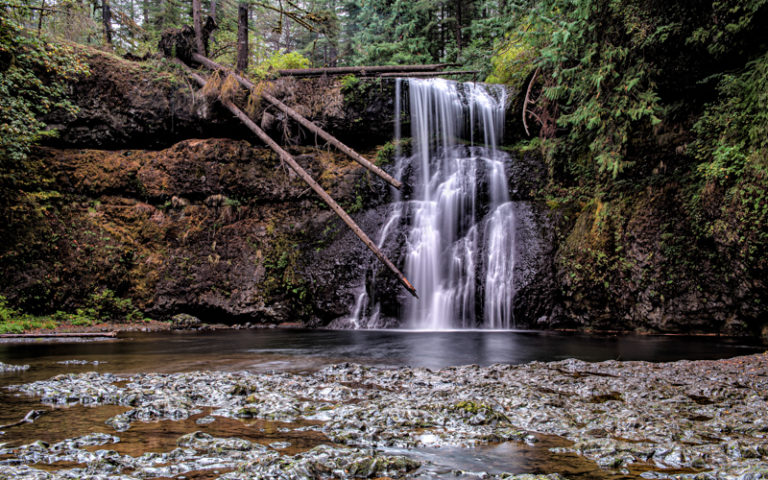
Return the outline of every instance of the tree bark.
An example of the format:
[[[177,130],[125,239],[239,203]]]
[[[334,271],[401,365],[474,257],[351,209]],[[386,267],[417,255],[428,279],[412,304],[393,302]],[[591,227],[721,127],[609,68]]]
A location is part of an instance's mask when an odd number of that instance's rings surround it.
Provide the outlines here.
[[[102,19],[104,28],[105,40],[107,44],[112,45],[112,29],[111,24],[112,18],[110,5],[108,0],[102,0]]]
[[[236,69],[241,72],[246,70],[248,65],[249,52],[248,37],[248,4],[244,2],[240,2],[238,5],[238,22],[237,45],[237,56]]]
[[[461,75],[465,74],[470,75],[475,75],[481,72],[478,70],[453,70],[449,71],[425,72],[406,72],[384,73],[379,76],[383,78],[406,77],[431,77],[444,76]]]
[[[231,102],[221,99],[223,105],[240,120],[278,155],[292,169],[307,183],[310,187],[342,220],[391,272],[395,274],[400,282],[412,295],[417,296],[415,288],[391,261],[381,251],[354,221],[316,181],[295,161],[293,157],[276,143],[243,112]],[[191,73],[190,75],[202,88],[207,82],[197,74]]]
[[[362,76],[375,76],[383,73],[406,72],[436,71],[456,64],[430,64],[426,65],[401,65],[379,66],[338,67],[322,68],[290,69],[277,70],[277,73],[283,76],[295,76],[299,77],[303,76],[344,75],[352,74]]]
[[[526,135],[530,136],[526,118],[528,114],[532,114],[532,112],[528,112],[528,106],[531,101],[530,96],[536,77],[539,72],[539,67],[534,72],[532,77],[528,85],[522,108],[522,119],[524,128]]]
[[[319,127],[273,96],[266,92],[261,92],[262,97],[277,107],[295,120],[303,126],[337,148],[344,153],[357,162],[383,179],[396,188],[401,188],[402,184],[384,171],[363,157],[355,151],[327,132]],[[230,71],[219,64],[209,59],[193,53],[192,60],[201,64],[214,71],[219,70],[232,73],[241,85],[250,90],[254,89],[255,85],[247,79]]]
[[[209,16],[214,19],[215,22],[216,20],[217,0],[211,0],[210,5]]]
[[[460,56],[462,49],[462,4],[461,0],[456,0],[455,4],[456,12],[455,36],[458,52]]]
[[[203,40],[202,23],[201,0],[192,0],[193,20],[193,25],[195,33],[195,47],[198,53],[205,54],[205,44]]]
[[[0,338],[67,338],[71,337],[75,338],[80,337],[116,337],[118,332],[99,332],[77,333],[43,333],[21,334],[0,334]]]
[[[42,0],[40,9],[39,13],[38,24],[37,31],[38,29],[38,36],[40,36],[42,27],[43,18],[45,10],[45,0]]]

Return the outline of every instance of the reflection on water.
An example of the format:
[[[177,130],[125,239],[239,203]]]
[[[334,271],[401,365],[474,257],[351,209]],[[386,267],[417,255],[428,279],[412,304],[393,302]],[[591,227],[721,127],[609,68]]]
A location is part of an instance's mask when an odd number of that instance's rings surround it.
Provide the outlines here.
[[[24,381],[46,378],[56,373],[90,371],[125,373],[149,371],[170,372],[211,369],[219,370],[286,371],[311,371],[330,363],[351,362],[389,366],[415,366],[433,368],[470,364],[489,365],[494,363],[517,364],[533,361],[552,361],[575,358],[587,361],[622,360],[665,361],[725,358],[764,351],[764,345],[748,339],[672,336],[609,336],[521,331],[453,331],[339,330],[269,330],[227,331],[201,334],[182,333],[129,334],[124,338],[104,342],[26,343],[0,343],[0,361],[13,364],[30,364],[32,368],[17,375]],[[65,365],[56,363],[75,359],[101,363],[97,365]]]
[[[388,453],[409,455],[423,462],[425,470],[434,478],[477,478],[476,475],[456,475],[457,471],[470,472],[486,472],[490,474],[511,473],[547,474],[555,471],[566,478],[585,480],[589,479],[616,480],[624,478],[633,478],[600,469],[596,463],[573,453],[551,453],[550,448],[567,446],[572,443],[558,437],[546,435],[534,435],[535,443],[531,444],[520,442],[506,442],[488,445],[470,449],[456,447],[404,449],[384,449]]]

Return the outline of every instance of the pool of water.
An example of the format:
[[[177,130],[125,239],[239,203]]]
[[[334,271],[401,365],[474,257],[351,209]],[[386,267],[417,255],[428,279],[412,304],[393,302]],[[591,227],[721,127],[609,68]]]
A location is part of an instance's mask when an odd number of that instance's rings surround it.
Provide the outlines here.
[[[311,371],[331,363],[350,362],[384,366],[409,366],[435,368],[469,364],[488,365],[496,363],[517,364],[535,361],[554,361],[571,358],[589,361],[620,360],[637,360],[657,362],[725,358],[765,351],[766,346],[752,339],[697,336],[592,335],[525,331],[478,331],[316,330],[259,329],[206,333],[184,332],[180,333],[124,334],[119,338],[102,341],[36,341],[20,343],[0,343],[0,361],[13,364],[28,364],[32,367],[23,376],[30,379],[66,371],[91,370],[127,373],[147,371],[168,372],[208,369],[276,371]],[[84,360],[92,363],[80,366],[61,364],[69,360]]]

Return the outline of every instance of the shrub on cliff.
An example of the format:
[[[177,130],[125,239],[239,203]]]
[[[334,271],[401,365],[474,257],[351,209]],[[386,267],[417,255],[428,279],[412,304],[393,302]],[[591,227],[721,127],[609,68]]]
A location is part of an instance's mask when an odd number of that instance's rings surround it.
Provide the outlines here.
[[[35,183],[34,165],[30,165],[27,156],[31,145],[48,133],[45,124],[38,119],[53,109],[58,108],[74,111],[75,107],[66,98],[65,81],[88,72],[87,66],[68,46],[49,42],[35,35],[27,29],[21,21],[27,8],[4,0],[0,0],[0,217],[4,218],[7,214],[7,207],[19,195],[19,191]]]
[[[518,83],[526,91],[534,70],[539,69],[533,87],[528,122],[539,124],[542,136],[549,139],[544,146],[564,172],[580,161],[588,164],[583,177],[617,178],[628,169],[624,177],[644,175],[667,149],[673,156],[678,145],[665,140],[678,139],[673,135],[661,135],[680,127],[689,128],[688,119],[716,94],[719,79],[730,71],[743,69],[766,51],[768,43],[761,33],[768,18],[768,0],[715,0],[708,2],[664,2],[653,0],[543,0],[521,11],[516,30],[506,36],[508,47],[493,59],[496,77]],[[654,148],[656,155],[644,155],[650,141],[658,143]],[[520,61],[530,61],[526,70]]]

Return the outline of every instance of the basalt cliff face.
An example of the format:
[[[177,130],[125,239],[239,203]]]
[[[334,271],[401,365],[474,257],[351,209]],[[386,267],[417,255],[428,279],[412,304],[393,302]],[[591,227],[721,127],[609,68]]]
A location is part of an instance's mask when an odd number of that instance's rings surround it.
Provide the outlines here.
[[[105,53],[86,50],[93,73],[72,85],[72,97],[81,110],[75,117],[57,113],[44,120],[60,135],[33,153],[40,190],[22,195],[13,220],[2,232],[0,292],[14,304],[31,312],[70,311],[84,304],[92,293],[106,288],[158,319],[186,312],[207,321],[274,324],[292,322],[319,327],[350,313],[361,286],[376,281],[383,316],[395,325],[404,292],[362,244],[296,176],[216,104],[194,95],[182,72],[162,63],[133,63]],[[618,200],[553,203],[541,193],[552,180],[545,164],[533,153],[519,154],[509,169],[511,199],[520,201],[528,228],[521,233],[520,280],[515,301],[515,318],[519,327],[676,332],[705,332],[759,335],[765,326],[768,298],[764,264],[745,261],[727,223],[739,222],[736,203],[722,210],[718,192],[708,190],[713,215],[722,215],[723,227],[708,246],[694,243],[690,230],[694,218],[680,197],[688,186],[667,182]],[[263,87],[361,152],[386,162],[393,126],[393,82],[362,81],[346,86],[335,81],[285,79]],[[382,228],[390,193],[384,183],[347,158],[340,156],[271,108],[258,103],[252,107],[262,126],[291,149],[299,161],[372,237]],[[401,264],[404,236],[397,235],[382,248],[396,264]],[[702,252],[694,257],[679,253],[686,248]]]
[[[80,109],[75,117],[58,112],[45,119],[58,136],[32,153],[39,190],[20,197],[12,223],[2,230],[0,292],[14,304],[30,312],[71,311],[86,304],[92,293],[109,288],[118,298],[129,298],[150,316],[165,319],[177,313],[190,313],[210,322],[231,322],[320,324],[345,313],[347,297],[336,286],[346,274],[353,277],[353,249],[342,248],[333,256],[323,252],[342,232],[343,224],[269,149],[263,148],[232,117],[213,103],[193,94],[181,73],[163,62],[134,63],[102,52],[86,50],[92,73],[72,85],[71,96]],[[346,209],[357,213],[385,197],[386,189],[357,164],[321,146],[277,114],[257,105],[256,114],[273,136],[286,142],[299,163]],[[268,88],[341,138],[364,148],[361,134],[370,124],[371,138],[381,139],[385,128],[391,129],[391,116],[374,123],[375,108],[386,108],[386,102],[361,109],[347,105],[338,83],[318,81],[306,86],[284,81]],[[384,100],[392,96],[375,94],[383,86],[370,84],[367,94]],[[356,89],[359,107],[367,89]]]

